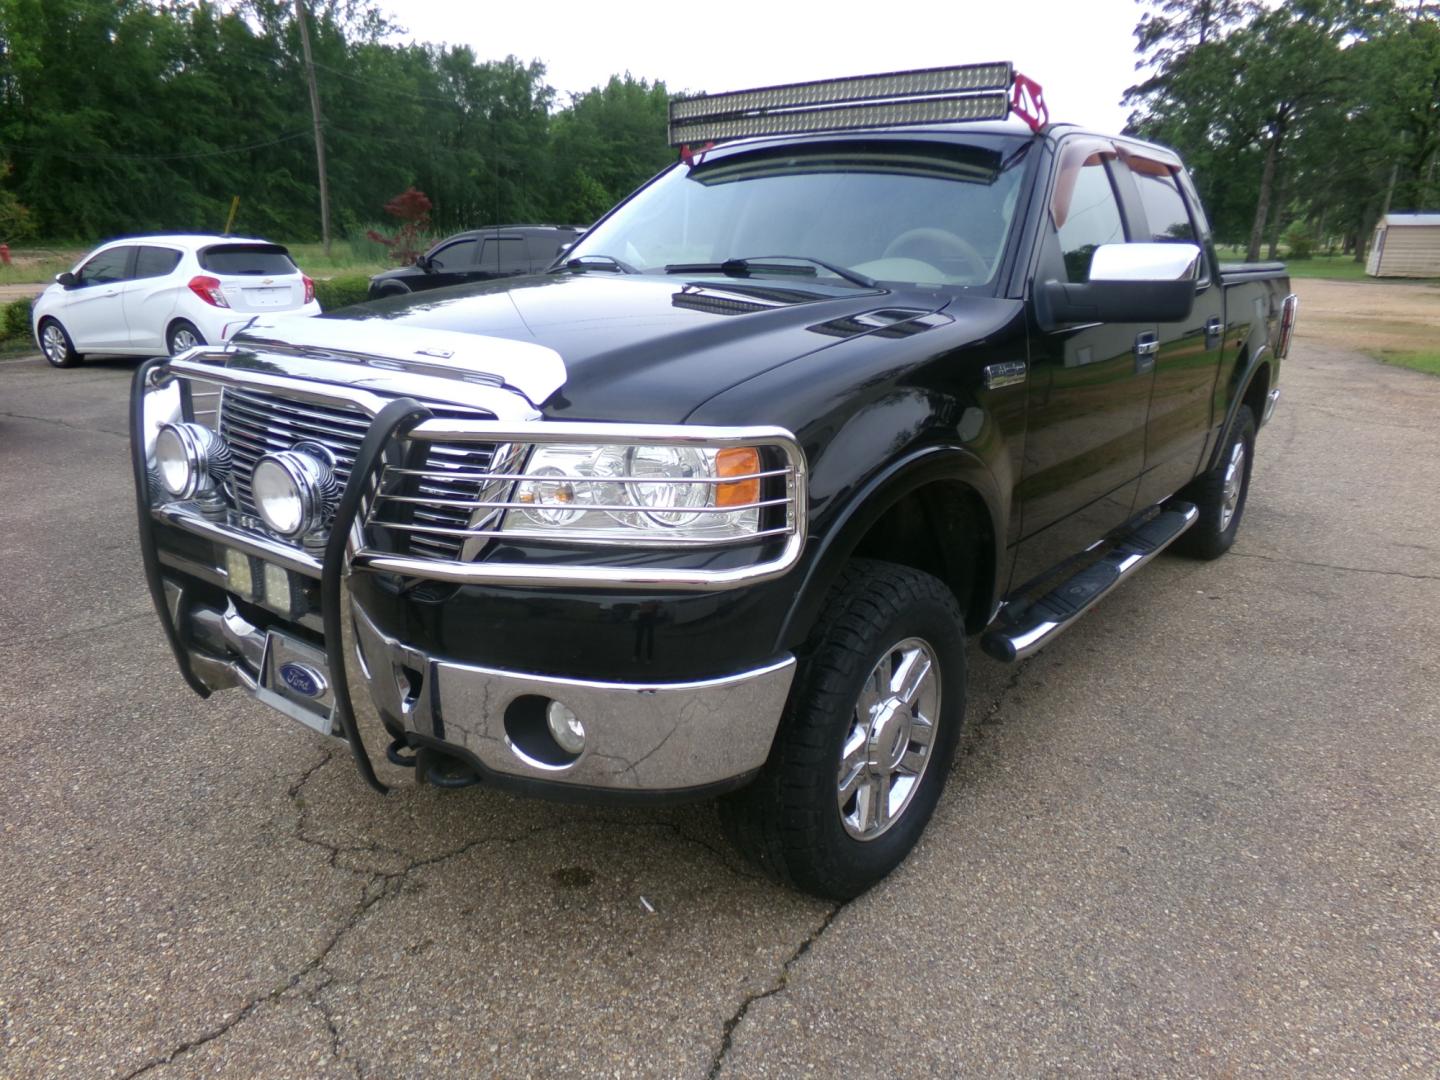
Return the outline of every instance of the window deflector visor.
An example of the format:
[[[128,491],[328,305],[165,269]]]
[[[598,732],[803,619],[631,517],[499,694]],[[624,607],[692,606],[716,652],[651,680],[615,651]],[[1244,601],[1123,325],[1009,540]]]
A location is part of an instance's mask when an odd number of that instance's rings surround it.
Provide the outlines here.
[[[1068,220],[1073,196],[1080,172],[1085,166],[1099,164],[1102,160],[1115,159],[1118,155],[1114,144],[1105,140],[1080,138],[1066,141],[1061,151],[1056,182],[1051,201],[1051,212],[1057,229],[1063,228]]]

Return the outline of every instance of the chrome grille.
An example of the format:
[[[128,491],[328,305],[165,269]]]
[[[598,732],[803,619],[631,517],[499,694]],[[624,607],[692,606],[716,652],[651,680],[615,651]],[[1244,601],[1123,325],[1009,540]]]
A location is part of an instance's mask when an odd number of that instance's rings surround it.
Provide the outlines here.
[[[335,473],[342,486],[347,480],[371,418],[358,409],[298,402],[267,392],[226,388],[220,401],[220,432],[234,456],[229,489],[237,509],[246,514],[256,516],[251,484],[255,463],[266,453],[291,449],[298,442],[310,440],[326,447],[336,456]],[[424,467],[427,474],[412,493],[419,497],[440,500],[476,500],[486,480],[475,475],[489,471],[496,448],[492,444],[468,443],[446,444],[430,443]],[[412,505],[408,511],[416,524],[463,531],[470,523],[470,510],[438,503]],[[460,558],[463,537],[415,532],[408,539],[410,555],[440,559]],[[432,408],[436,415],[468,419],[490,419],[488,415],[468,410]],[[452,480],[445,473],[464,474]]]

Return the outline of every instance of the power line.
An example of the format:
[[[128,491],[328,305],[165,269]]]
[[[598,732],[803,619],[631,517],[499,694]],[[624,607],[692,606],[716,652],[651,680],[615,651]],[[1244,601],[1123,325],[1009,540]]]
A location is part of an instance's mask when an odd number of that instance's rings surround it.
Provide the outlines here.
[[[316,60],[313,66],[337,77],[381,91],[386,95],[405,98],[417,101],[458,106],[464,103],[460,98],[426,94],[398,88],[376,79],[349,73]]]

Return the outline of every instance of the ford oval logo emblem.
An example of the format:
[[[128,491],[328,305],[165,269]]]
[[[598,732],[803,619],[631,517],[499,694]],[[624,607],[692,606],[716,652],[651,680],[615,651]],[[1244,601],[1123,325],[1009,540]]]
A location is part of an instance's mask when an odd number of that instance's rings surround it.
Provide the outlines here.
[[[327,689],[327,684],[323,675],[315,669],[307,665],[291,662],[281,666],[279,670],[280,677],[288,688],[295,693],[308,698],[315,699],[321,697]]]

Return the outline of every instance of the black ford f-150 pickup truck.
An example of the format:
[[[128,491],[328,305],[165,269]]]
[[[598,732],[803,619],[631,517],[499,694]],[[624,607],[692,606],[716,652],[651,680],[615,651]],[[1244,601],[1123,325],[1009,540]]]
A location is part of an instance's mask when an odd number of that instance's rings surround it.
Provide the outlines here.
[[[719,797],[726,830],[769,874],[820,895],[851,897],[889,872],[913,846],[940,796],[964,717],[967,633],[1003,662],[1028,657],[1167,545],[1209,559],[1230,547],[1244,512],[1257,432],[1272,412],[1296,306],[1281,265],[1219,265],[1201,206],[1178,158],[1158,146],[1047,122],[1035,107],[1038,88],[1000,63],[680,99],[670,117],[681,159],[605,216],[546,273],[365,305],[317,319],[257,321],[228,344],[146,362],[134,381],[132,443],[148,584],[184,677],[200,695],[234,685],[323,733],[345,739],[372,786],[381,755],[441,786],[477,782],[579,800]]]

